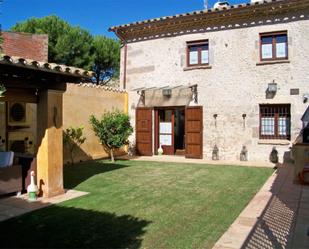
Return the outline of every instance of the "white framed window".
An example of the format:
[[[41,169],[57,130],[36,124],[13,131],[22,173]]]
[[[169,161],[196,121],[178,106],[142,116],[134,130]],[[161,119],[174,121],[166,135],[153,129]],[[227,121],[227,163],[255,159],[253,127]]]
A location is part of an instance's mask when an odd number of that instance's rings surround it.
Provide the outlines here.
[[[269,60],[273,60],[288,59],[288,48],[287,31],[282,31],[284,32],[268,33],[260,34],[260,56],[262,61]]]
[[[193,66],[204,65],[208,65],[209,63],[209,47],[208,40],[205,40],[201,41],[187,42],[187,66]]]

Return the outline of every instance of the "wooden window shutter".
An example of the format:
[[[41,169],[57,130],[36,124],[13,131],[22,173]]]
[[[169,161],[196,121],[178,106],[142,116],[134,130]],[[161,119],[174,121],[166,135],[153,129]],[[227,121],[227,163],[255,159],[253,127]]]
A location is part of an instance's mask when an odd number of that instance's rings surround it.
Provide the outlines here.
[[[147,156],[151,156],[153,155],[152,146],[152,108],[147,108],[141,107],[136,109],[136,152],[138,155]]]
[[[189,106],[191,107],[186,107],[185,114],[185,130],[186,138],[185,136],[186,144],[186,149],[185,147],[186,153],[186,158],[197,158],[202,159],[203,157],[203,107],[201,106]]]

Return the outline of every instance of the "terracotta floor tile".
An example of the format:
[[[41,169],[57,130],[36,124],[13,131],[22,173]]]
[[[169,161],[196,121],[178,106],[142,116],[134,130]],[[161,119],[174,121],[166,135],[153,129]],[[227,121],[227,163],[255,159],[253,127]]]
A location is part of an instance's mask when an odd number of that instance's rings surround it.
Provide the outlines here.
[[[6,219],[21,215],[29,212],[55,204],[68,200],[82,196],[88,194],[88,193],[80,191],[73,190],[69,190],[64,194],[56,197],[46,198],[38,198],[38,200],[34,202],[29,202],[27,196],[25,195],[22,196],[17,198],[18,197],[12,197],[4,198],[0,199],[0,221],[6,220]]]
[[[294,169],[289,165],[279,166],[277,171],[272,175],[235,221],[221,238],[217,241],[216,246],[237,247],[243,249],[272,249],[276,248],[289,249],[309,249],[309,238],[306,234],[309,226],[309,187],[294,184]],[[247,228],[250,230],[250,235],[244,236]]]

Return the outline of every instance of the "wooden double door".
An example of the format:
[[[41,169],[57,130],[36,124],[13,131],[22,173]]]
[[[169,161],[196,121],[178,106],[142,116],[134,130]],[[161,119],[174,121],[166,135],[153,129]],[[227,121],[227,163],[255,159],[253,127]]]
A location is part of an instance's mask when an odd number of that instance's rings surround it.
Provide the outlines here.
[[[203,156],[203,110],[201,106],[193,106],[191,107],[179,107],[157,108],[136,108],[136,147],[138,155],[144,155],[149,156],[157,153],[159,147],[162,146],[164,154],[173,155],[181,150],[186,157],[191,158],[202,158]]]

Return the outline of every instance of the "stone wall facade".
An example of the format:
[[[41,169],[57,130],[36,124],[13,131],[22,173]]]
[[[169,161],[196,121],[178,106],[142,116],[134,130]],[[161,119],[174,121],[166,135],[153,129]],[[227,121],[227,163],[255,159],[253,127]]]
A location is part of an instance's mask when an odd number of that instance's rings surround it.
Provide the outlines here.
[[[198,105],[203,106],[204,129],[203,134],[203,149],[204,159],[211,159],[212,150],[215,144],[219,147],[220,160],[239,160],[241,150],[243,145],[247,146],[249,161],[268,161],[271,150],[275,145],[279,153],[279,158],[283,161],[284,154],[289,153],[291,145],[302,129],[301,116],[309,105],[303,101],[303,95],[309,93],[309,73],[308,69],[309,51],[309,31],[308,9],[296,14],[257,19],[253,22],[226,23],[218,27],[210,27],[208,32],[178,35],[171,37],[144,40],[127,44],[127,50],[126,75],[124,75],[124,58],[125,48],[122,49],[121,58],[121,80],[126,79],[126,84],[129,97],[129,113],[132,118],[132,124],[135,124],[135,108],[141,105],[140,97],[134,89],[141,87],[162,86],[171,86],[197,84],[198,96]],[[259,104],[291,104],[291,140],[263,140],[259,138]],[[287,31],[288,39],[288,62],[271,64],[260,62],[259,33]],[[186,42],[204,40],[209,40],[209,67],[204,69],[186,70]],[[272,98],[266,98],[266,90],[270,82],[276,82],[278,87],[276,95]],[[291,95],[291,89],[299,89],[299,94]],[[217,114],[216,122],[213,114]],[[244,120],[242,114],[247,114]]]

